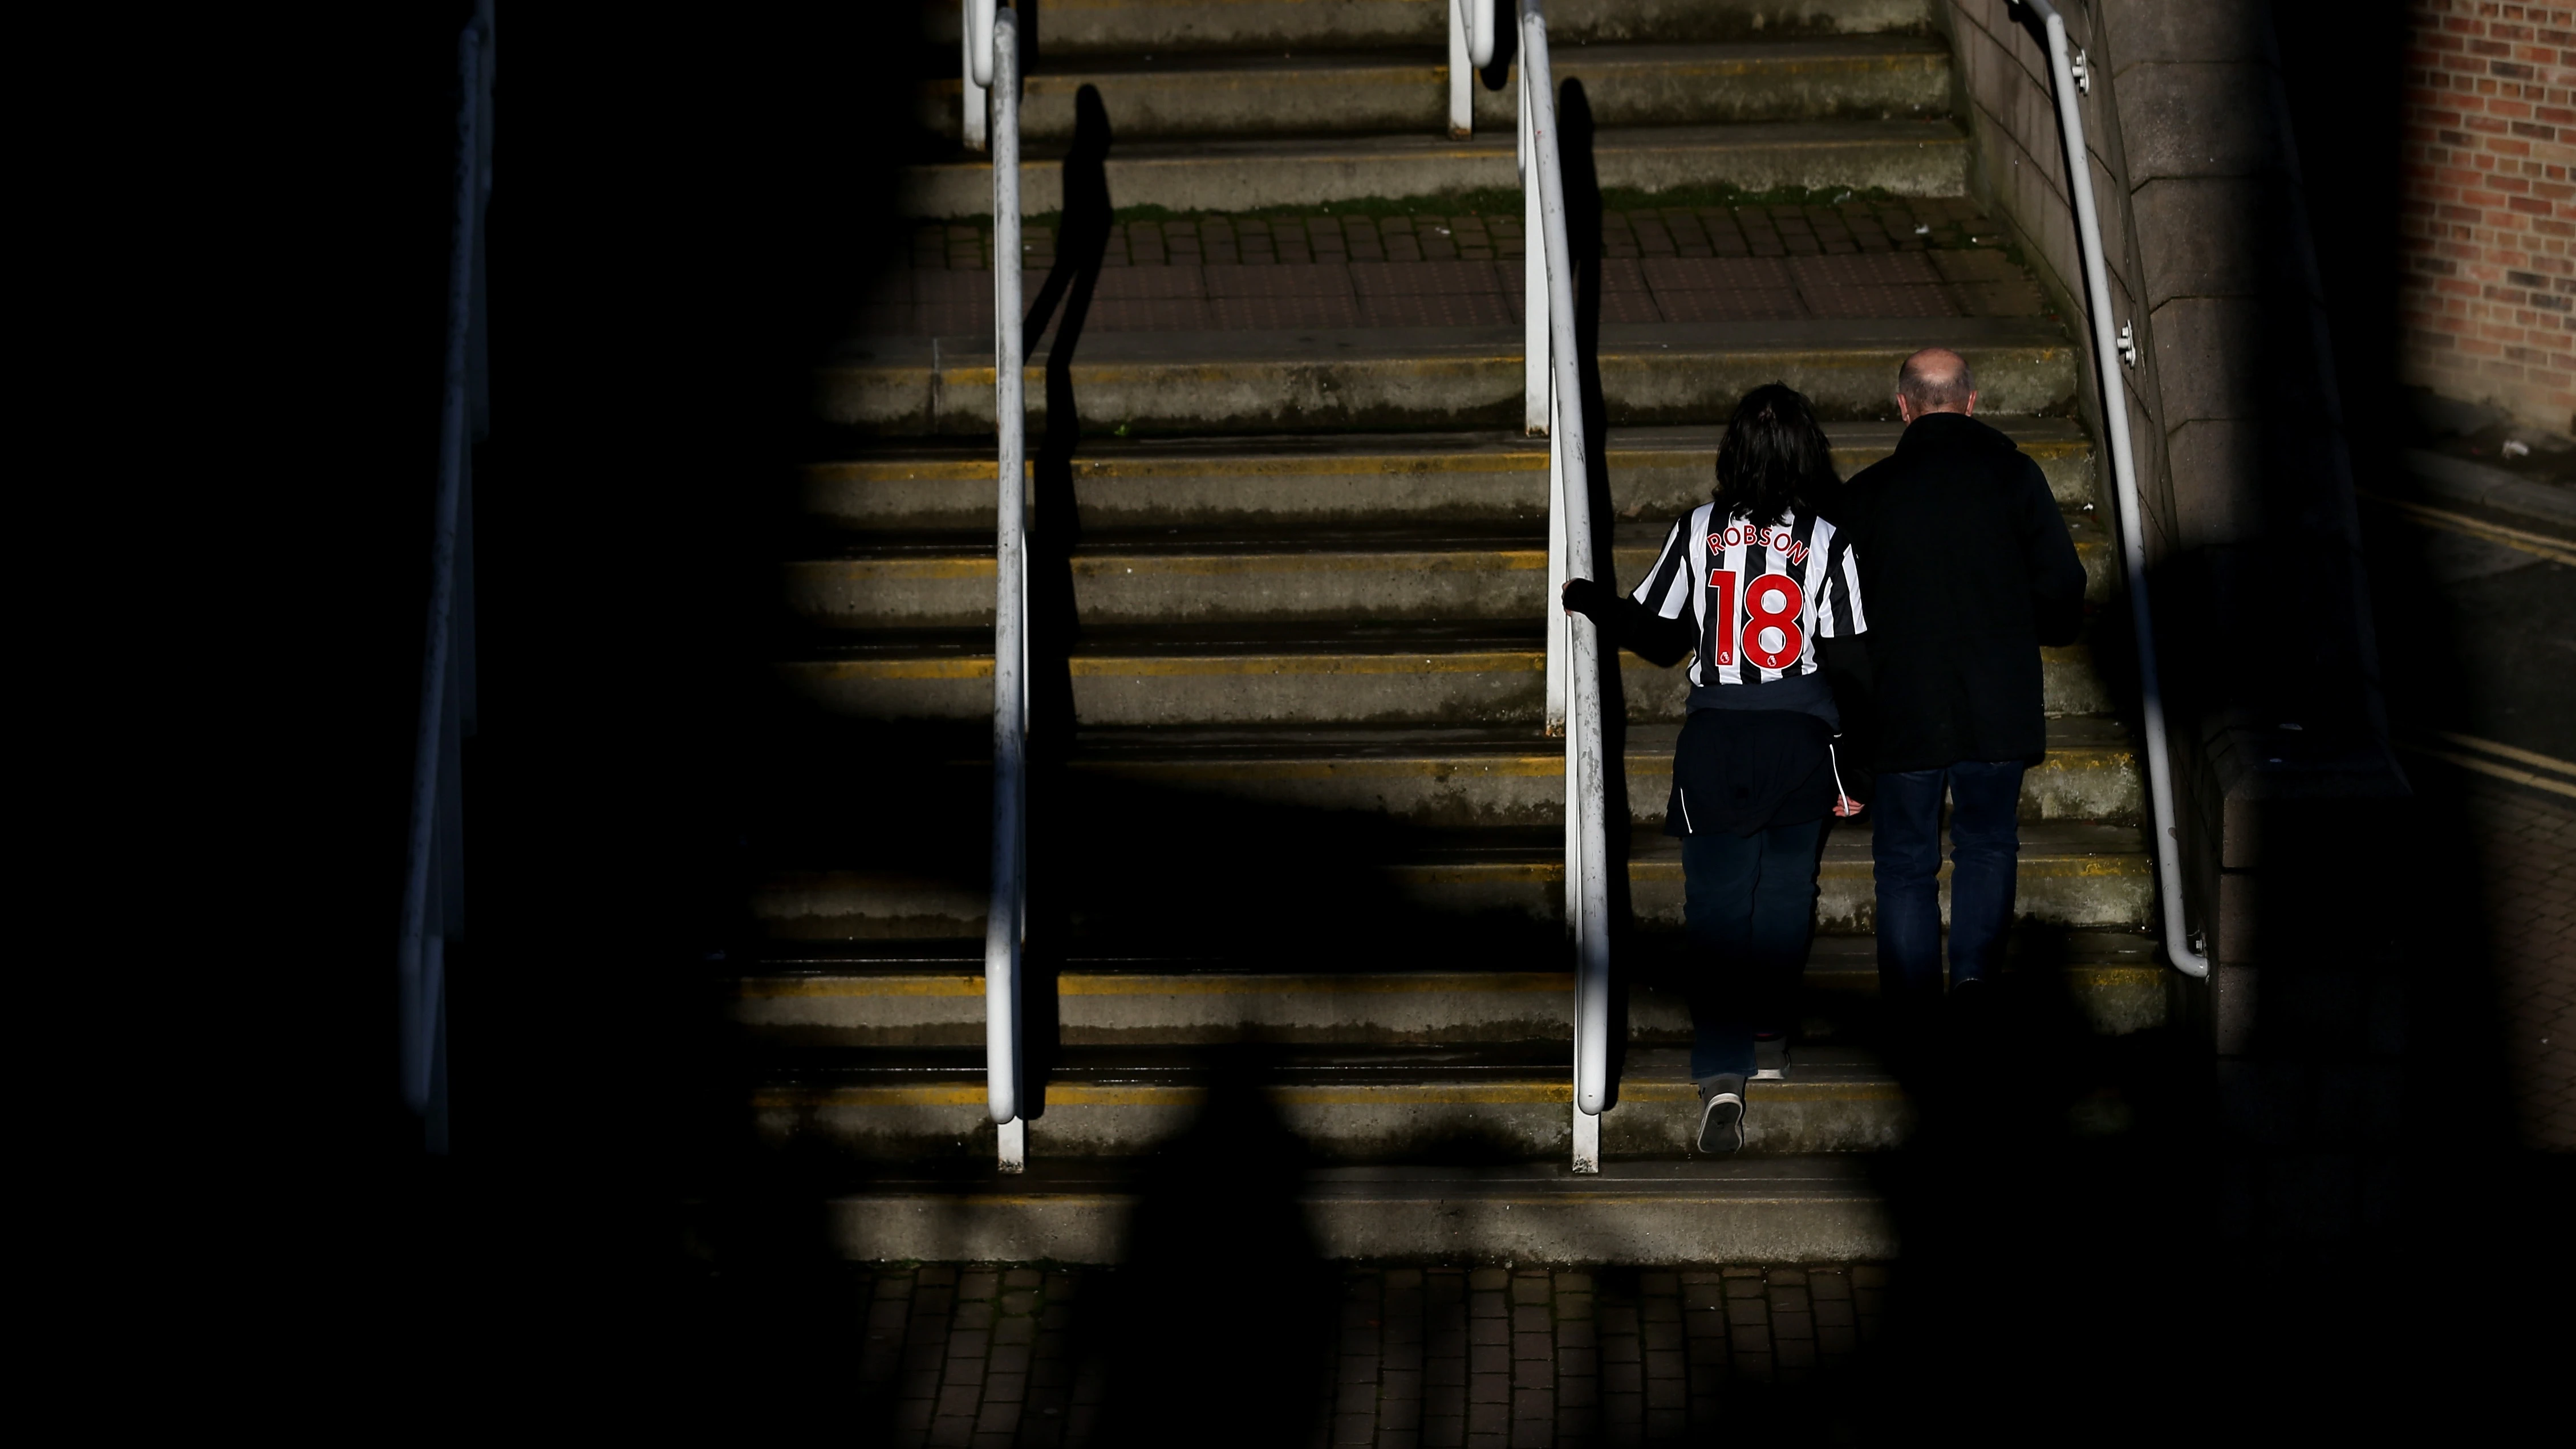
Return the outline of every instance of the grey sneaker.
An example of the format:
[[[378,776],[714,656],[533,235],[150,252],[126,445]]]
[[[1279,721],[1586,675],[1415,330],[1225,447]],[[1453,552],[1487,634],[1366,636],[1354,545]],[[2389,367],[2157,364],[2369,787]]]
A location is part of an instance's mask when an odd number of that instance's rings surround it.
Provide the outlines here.
[[[1697,1140],[1700,1152],[1712,1154],[1732,1153],[1743,1146],[1743,1119],[1745,1111],[1745,1078],[1729,1074],[1708,1079],[1698,1084],[1703,1103],[1703,1112]]]
[[[1760,1081],[1780,1081],[1786,1079],[1789,1057],[1789,1045],[1786,1035],[1769,1038],[1757,1037],[1754,1042],[1755,1070],[1750,1079]]]

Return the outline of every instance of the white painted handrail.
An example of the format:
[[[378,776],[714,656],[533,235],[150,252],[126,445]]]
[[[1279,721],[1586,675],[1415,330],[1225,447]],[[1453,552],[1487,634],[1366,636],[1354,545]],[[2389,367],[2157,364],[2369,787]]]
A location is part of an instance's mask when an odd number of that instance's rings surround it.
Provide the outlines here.
[[[1462,138],[1472,134],[1472,87],[1474,72],[1490,64],[1494,48],[1496,0],[1452,0],[1449,9],[1449,98],[1451,135]]]
[[[2121,334],[2113,331],[2107,268],[2079,99],[2091,86],[2082,55],[2071,48],[2062,17],[2046,0],[2020,0],[2043,19],[2051,55],[2053,87],[2070,170],[2068,187],[2077,223],[2104,416],[2111,451],[2124,562],[2140,675],[2145,741],[2168,958],[2178,970],[2195,978],[2207,976],[2210,963],[2197,937],[2188,930],[2167,729],[2147,582],[2142,512],[2124,391]]]
[[[991,80],[994,205],[993,255],[997,426],[997,581],[994,650],[994,779],[991,881],[985,957],[989,1112],[997,1127],[999,1168],[1006,1172],[1022,1171],[1026,1158],[1021,1071],[1023,957],[1026,933],[1026,763],[1029,716],[1028,597],[1021,276],[1018,60],[1015,15],[985,3],[993,43],[986,75]]]
[[[987,150],[987,93],[993,72],[993,33],[996,23],[996,0],[961,0],[961,33],[962,129],[963,144],[971,151]]]
[[[1598,633],[1593,621],[1550,598],[1545,608],[1552,642],[1550,700],[1559,699],[1566,746],[1566,919],[1575,950],[1573,1171],[1599,1172],[1599,1114],[1607,1108],[1609,1022],[1607,829]],[[1538,222],[1524,233],[1524,275],[1543,277],[1544,334],[1531,332],[1529,346],[1546,349],[1546,421],[1550,444],[1551,589],[1560,591],[1565,577],[1594,577],[1587,458],[1562,164],[1546,27],[1539,0],[1522,0],[1519,66],[1523,185]]]

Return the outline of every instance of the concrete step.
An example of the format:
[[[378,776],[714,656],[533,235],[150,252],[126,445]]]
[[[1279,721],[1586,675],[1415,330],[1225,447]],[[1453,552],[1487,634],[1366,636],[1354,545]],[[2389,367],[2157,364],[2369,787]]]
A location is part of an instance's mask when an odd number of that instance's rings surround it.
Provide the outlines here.
[[[1365,1261],[1548,1262],[1637,1266],[1884,1261],[1898,1253],[1893,1213],[1871,1184],[1869,1159],[1854,1155],[1606,1162],[1600,1174],[1577,1177],[1556,1163],[1328,1168],[1309,1174],[1299,1200],[1318,1251],[1328,1258]],[[1116,1263],[1121,1260],[1138,1200],[1127,1164],[1040,1157],[1025,1175],[948,1177],[913,1171],[819,1204],[818,1220],[832,1251],[851,1261]]]
[[[1522,1053],[1428,1048],[1374,1052],[1337,1050],[1281,1065],[1267,1091],[1270,1102],[1319,1160],[1352,1163],[1563,1160],[1571,1154],[1571,1062],[1532,1060]],[[783,1074],[754,1093],[756,1128],[767,1143],[878,1161],[924,1162],[946,1157],[991,1157],[993,1148],[981,1051],[957,1051],[900,1066],[867,1054],[870,1063]],[[1169,1066],[1141,1065],[1137,1053],[1075,1053],[1047,1075],[1042,1107],[1029,1118],[1031,1156],[1119,1158],[1150,1154],[1188,1126],[1207,1102],[1203,1068],[1176,1058]],[[1753,1083],[1747,1098],[1745,1155],[1883,1151],[1902,1144],[1912,1117],[1902,1085],[1859,1048],[1817,1047],[1795,1052],[1788,1081]],[[1693,1153],[1699,1110],[1684,1049],[1630,1049],[1613,1108],[1601,1117],[1604,1156],[1680,1158]]]
[[[1351,970],[1314,973],[1254,972],[1182,960],[1105,957],[1071,962],[1053,978],[1056,1040],[1066,1047],[1154,1047],[1259,1040],[1274,1043],[1425,1047],[1571,1041],[1573,978],[1568,970]],[[736,1025],[762,1039],[799,1047],[856,1048],[981,1047],[985,1037],[981,942],[929,941],[809,950],[775,949],[729,984],[729,1015]],[[2028,943],[2011,968],[2016,976],[2048,973],[2072,1009],[2102,1034],[2123,1034],[2164,1024],[2166,979],[2152,939],[2135,933],[2075,931]],[[1878,991],[1874,937],[1819,937],[1806,968],[1811,1037],[1835,1034],[1841,1024],[1830,1014]],[[1682,988],[1687,954],[1660,953],[1651,963],[1625,963],[1628,1040],[1639,1045],[1688,1045],[1691,1026]]]
[[[1297,732],[1306,738],[1257,737],[1176,739],[1166,730],[1120,740],[1089,736],[1075,769],[1159,786],[1301,809],[1377,814],[1423,829],[1558,828],[1563,822],[1564,766],[1562,743],[1527,730],[1379,732],[1359,740],[1338,732]],[[2025,821],[2135,819],[2143,801],[2136,751],[2124,727],[2110,720],[2071,716],[2050,721],[2049,754],[2025,778],[2022,813]],[[1677,724],[1635,724],[1626,729],[1625,779],[1633,823],[1660,828],[1664,817]],[[990,784],[978,767],[969,780],[979,796]]]
[[[1523,438],[1512,432],[1145,439],[1087,438],[1070,464],[1076,505],[1086,529],[1102,532],[1407,525],[1540,527],[1545,517],[1548,454],[1545,438]],[[989,442],[910,442],[895,450],[806,466],[798,482],[800,512],[827,528],[862,533],[960,532],[990,538],[994,524],[996,466]],[[1614,428],[1605,441],[1613,508],[1623,519],[1667,521],[1708,498],[1723,427]],[[2093,443],[2071,418],[2002,416],[1992,419],[2041,465],[2061,505],[2079,512],[2096,503]],[[1891,453],[1903,426],[1892,420],[1841,421],[1831,428],[1837,466],[1847,478]]]
[[[982,939],[987,890],[979,871],[937,876],[866,870],[781,871],[756,888],[750,905],[754,926],[772,938],[807,940]],[[2135,827],[2051,821],[2023,828],[2015,912],[2024,921],[2072,929],[2130,929],[2151,922],[2155,874]],[[1561,921],[1564,903],[1563,844],[1530,842],[1402,851],[1381,866],[1352,865],[1388,885],[1398,903],[1418,914],[1485,918],[1496,924]],[[1866,819],[1832,828],[1820,870],[1817,927],[1825,934],[1863,934],[1875,929],[1874,879]],[[1640,830],[1631,838],[1628,879],[1633,917],[1642,926],[1678,930],[1682,921],[1682,872],[1678,840]],[[1109,936],[1144,925],[1165,901],[1126,899],[1139,891],[1135,882],[1106,875],[1084,884],[1079,928]],[[1067,862],[1078,875],[1112,870],[1105,861]],[[1944,863],[1941,892],[1946,920],[1948,865]]]
[[[1472,199],[1490,215],[1427,216],[1416,207],[1313,209],[1307,215],[1206,215],[1113,223],[1085,312],[1084,337],[1126,332],[1359,331],[1398,327],[1485,327],[1517,324],[1523,315],[1523,243],[1517,196]],[[2051,313],[2038,284],[2002,250],[1992,220],[1970,217],[1966,200],[1933,198],[1779,207],[1756,205],[1655,207],[1603,212],[1598,320],[1623,325],[1865,318],[2042,317]],[[913,264],[874,277],[847,330],[852,337],[989,337],[993,282],[982,227],[915,225]],[[1054,227],[1033,225],[1020,271],[1025,295],[1035,297],[1077,263],[1057,251]],[[1030,355],[1051,355],[1055,333],[1043,330]]]
[[[1340,433],[1413,429],[1520,429],[1524,415],[1523,334],[1516,326],[1281,332],[1126,332],[1084,337],[1069,370],[1085,433]],[[1934,340],[1960,349],[1975,367],[1989,415],[2063,413],[2075,396],[2075,353],[2061,326],[2045,318],[1945,318],[1934,320],[1852,318],[1745,322],[1600,324],[1596,358],[1609,427],[1692,426],[1726,415],[1749,388],[1777,380],[1799,388],[1830,421],[1880,420],[1892,413],[1893,378],[1906,355]],[[826,423],[877,435],[990,437],[995,429],[993,343],[989,337],[854,338],[818,373],[818,413]],[[1028,427],[1034,439],[1047,423],[1044,367],[1027,368]]]
[[[1317,627],[1292,638],[1248,632],[1191,638],[1175,627],[1128,640],[1101,637],[1072,656],[1069,665],[1076,718],[1086,727],[1286,725],[1311,726],[1531,726],[1543,719],[1545,653],[1530,633],[1353,626],[1332,635]],[[989,717],[992,706],[990,636],[911,637],[816,647],[775,667],[789,692],[831,713],[883,720],[969,720]],[[2052,715],[2105,715],[2111,704],[2087,645],[2042,650],[2044,701]],[[1622,651],[1620,659],[1627,718],[1640,724],[1681,720],[1689,687],[1686,670],[1661,669]]]
[[[1449,124],[1447,67],[1441,51],[1219,55],[1170,52],[1087,58],[1027,76],[1021,110],[1023,140],[1033,148],[1068,144],[1075,132],[1075,95],[1086,85],[1097,90],[1118,143],[1150,139],[1394,133],[1445,134]],[[1657,126],[1941,114],[1951,100],[1947,45],[1930,36],[1886,35],[1743,43],[1610,45],[1569,48],[1555,61],[1559,83],[1580,83],[1598,127]],[[921,87],[919,115],[924,127],[953,141],[961,137],[960,80],[954,74]],[[1511,134],[1518,90],[1517,82],[1475,92],[1476,128]]]
[[[1256,211],[1374,199],[1417,198],[1518,188],[1515,136],[1508,126],[1466,140],[1423,134],[1304,139],[1213,139],[1116,143],[1105,161],[1109,192],[1121,208],[1156,207],[1184,213]],[[1650,193],[1728,185],[1756,193],[1784,189],[1885,191],[1898,196],[1947,197],[1965,194],[1968,149],[1965,134],[1948,119],[1897,118],[1606,128],[1596,133],[1592,159],[1600,188]],[[897,183],[897,214],[925,219],[990,216],[993,188],[989,161],[963,160],[905,167]],[[1022,203],[1030,215],[1062,210],[1062,160],[1032,155],[1022,160]]]
[[[1054,58],[1105,54],[1226,51],[1297,52],[1405,45],[1430,48],[1437,56],[1446,45],[1447,0],[1049,0],[1037,17],[1038,69]],[[1668,42],[1887,32],[1929,33],[1933,22],[1929,0],[1557,0],[1547,10],[1551,42],[1565,48],[1596,41]],[[921,9],[922,36],[954,48],[959,38],[959,7],[944,0],[930,0]]]
[[[1547,612],[1547,556],[1541,539],[1406,538],[1381,531],[1372,536],[1278,534],[1241,540],[1149,538],[1109,539],[1079,551],[1070,564],[1078,617],[1086,627],[1157,624],[1270,624],[1420,620],[1443,623],[1544,619]],[[886,546],[839,558],[793,560],[784,566],[785,603],[797,620],[825,629],[989,628],[993,617],[996,571],[988,544],[971,552],[936,546]],[[1628,587],[1647,576],[1660,554],[1669,523],[1640,521],[1616,527],[1612,579]],[[2087,574],[2087,600],[2107,601],[2118,561],[2101,528],[2080,513],[2068,521]]]
[[[1367,816],[1416,830],[1561,829],[1564,794],[1562,740],[1543,738],[1534,727],[1483,728],[1081,730],[1067,763],[1089,791],[1077,809],[1108,809],[1118,791],[1131,786],[1175,797],[1320,815]],[[2026,775],[2020,808],[2023,820],[2134,821],[2144,802],[2136,752],[2126,728],[2113,719],[2062,716],[2049,722],[2048,755]],[[972,729],[945,751],[915,751],[913,808],[979,819],[991,787],[987,737]],[[1626,796],[1634,824],[1662,827],[1678,724],[1631,724],[1624,729]],[[832,733],[779,771],[784,788],[816,792],[846,773],[845,761],[878,753],[863,742]]]

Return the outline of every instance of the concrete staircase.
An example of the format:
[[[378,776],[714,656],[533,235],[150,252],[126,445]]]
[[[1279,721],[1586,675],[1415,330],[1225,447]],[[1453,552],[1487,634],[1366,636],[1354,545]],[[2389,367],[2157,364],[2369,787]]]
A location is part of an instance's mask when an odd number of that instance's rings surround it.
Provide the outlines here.
[[[1904,1140],[1907,1092],[1869,1050],[1873,911],[1866,822],[1832,834],[1792,1080],[1756,1087],[1743,1155],[1695,1161],[1679,969],[1679,852],[1659,827],[1684,678],[1622,657],[1629,931],[1620,946],[1628,1040],[1600,1178],[1568,1174],[1571,986],[1561,934],[1563,746],[1542,736],[1545,441],[1522,438],[1518,326],[1153,326],[1153,320],[1087,330],[1069,371],[1086,436],[1070,464],[1081,542],[1050,587],[1080,626],[1054,669],[1077,726],[1036,802],[1032,876],[1053,979],[1033,995],[1032,1059],[1051,1059],[1025,1178],[994,1178],[981,1055],[993,569],[990,332],[856,335],[818,380],[818,409],[843,443],[799,479],[774,678],[800,711],[763,770],[769,806],[725,995],[746,1050],[750,1118],[761,1141],[829,1168],[833,1239],[854,1257],[1098,1261],[1115,1254],[1131,1163],[1172,1140],[1208,1100],[1210,1066],[1257,1040],[1265,1098],[1321,1162],[1308,1205],[1326,1250],[1350,1257],[1473,1255],[1601,1262],[1875,1257],[1894,1244],[1857,1157]],[[1627,320],[1602,323],[1599,361],[1619,580],[1634,582],[1673,516],[1707,496],[1719,418],[1745,387],[1786,379],[1828,412],[1846,474],[1894,445],[1886,398],[1900,357],[1934,340],[1970,353],[1994,419],[2044,465],[2102,598],[2112,558],[2095,516],[2095,454],[2071,414],[2075,345],[2055,319],[1979,300],[2020,285],[2002,253],[1903,238],[1876,249],[1710,258],[1780,296],[1691,318],[1690,255],[1640,256]],[[1479,94],[1480,138],[1445,140],[1437,3],[1050,3],[1027,104],[1033,154],[1064,138],[1075,88],[1097,85],[1118,132],[1108,169],[1117,206],[1222,213],[1511,187],[1510,90]],[[1561,72],[1590,90],[1603,188],[1877,188],[1899,197],[1958,198],[1965,143],[1946,111],[1949,59],[1919,3],[1598,0],[1554,8]],[[2051,753],[2025,790],[2018,971],[2052,975],[2070,1008],[2107,1033],[2163,1022],[2137,761],[2091,649],[2048,652]],[[965,158],[916,168],[907,195],[922,216],[976,214],[988,183]],[[1216,266],[1105,272],[1101,296],[1194,293],[1212,318]],[[955,80],[924,88],[924,124],[954,130]],[[1518,306],[1509,257],[1485,264],[1499,305]],[[1055,167],[1029,168],[1030,207],[1051,205]],[[1062,528],[1061,502],[1040,496],[1037,528]]]

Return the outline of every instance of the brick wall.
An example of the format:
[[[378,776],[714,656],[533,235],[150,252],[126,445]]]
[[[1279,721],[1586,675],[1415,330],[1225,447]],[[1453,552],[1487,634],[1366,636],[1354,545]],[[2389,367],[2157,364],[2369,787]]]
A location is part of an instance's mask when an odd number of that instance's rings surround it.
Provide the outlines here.
[[[2405,379],[2451,397],[2496,404],[2534,425],[2576,432],[2576,177],[2576,97],[2576,7],[2475,0],[2412,0],[2406,102],[2403,318]]]

